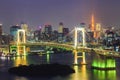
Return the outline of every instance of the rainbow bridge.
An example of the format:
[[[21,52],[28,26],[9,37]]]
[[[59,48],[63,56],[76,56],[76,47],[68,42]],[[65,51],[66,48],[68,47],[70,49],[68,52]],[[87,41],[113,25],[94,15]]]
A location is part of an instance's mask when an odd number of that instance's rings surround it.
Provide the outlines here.
[[[109,50],[105,50],[100,48],[90,48],[86,46],[85,37],[85,29],[83,28],[77,27],[75,28],[75,32],[74,43],[72,44],[66,44],[51,42],[35,42],[29,43],[31,42],[26,42],[25,35],[25,31],[23,30],[19,30],[17,35],[18,39],[16,43],[10,43],[10,46],[17,46],[17,54],[20,55],[22,51],[23,54],[24,53],[23,55],[25,55],[26,51],[26,46],[47,46],[59,48],[64,48],[68,50],[72,50],[72,51],[74,55],[74,64],[78,64],[78,58],[82,58],[82,62],[80,63],[84,64],[88,64],[86,62],[86,57],[85,55],[89,53],[90,54],[92,58],[92,62],[91,64],[92,68],[98,69],[107,70],[115,69],[116,67],[116,63],[115,58],[120,58],[120,53],[118,52],[113,51]],[[78,31],[81,31],[83,35],[82,37],[83,41],[82,46],[79,46],[78,43],[77,39],[78,37],[77,35]],[[22,40],[19,39],[20,35],[18,34],[21,32],[24,34]],[[79,56],[78,53],[81,53],[82,55],[83,56]]]

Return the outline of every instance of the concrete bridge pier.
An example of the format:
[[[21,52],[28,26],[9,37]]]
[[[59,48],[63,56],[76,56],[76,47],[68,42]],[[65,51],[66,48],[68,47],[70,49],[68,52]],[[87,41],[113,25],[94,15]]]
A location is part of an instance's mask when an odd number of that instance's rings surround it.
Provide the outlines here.
[[[81,64],[83,64],[83,65],[87,64],[86,61],[86,59],[85,52],[82,52],[82,60]]]
[[[76,50],[73,51],[74,55],[74,64],[76,65],[80,64],[78,62],[78,58],[82,58],[82,60],[81,64],[88,64],[86,63],[85,52],[84,53],[83,51],[81,56],[78,55],[78,51]]]
[[[98,54],[94,54],[94,56],[93,54],[91,60],[92,58],[92,65],[91,65],[93,69],[106,70],[113,70],[117,67],[116,66],[115,58],[114,58],[110,56],[106,56]]]
[[[24,46],[17,46],[17,53],[18,57],[20,55],[26,55],[26,47]]]

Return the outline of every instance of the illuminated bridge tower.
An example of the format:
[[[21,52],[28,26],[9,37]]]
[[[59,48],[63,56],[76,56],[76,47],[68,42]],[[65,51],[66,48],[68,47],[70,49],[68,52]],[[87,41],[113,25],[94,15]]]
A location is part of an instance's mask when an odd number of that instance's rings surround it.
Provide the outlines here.
[[[73,50],[74,54],[74,64],[78,64],[78,58],[82,58],[83,61],[82,64],[86,64],[85,56],[85,52],[82,52],[82,56],[78,56],[78,51],[77,50],[79,46],[78,45],[78,32],[80,32],[81,30],[82,34],[82,47],[86,47],[85,33],[85,28],[83,27],[75,27],[75,33],[74,36],[75,36],[74,40],[75,38],[74,42],[75,40],[74,45],[74,52]]]
[[[20,45],[26,43],[26,39],[25,30],[21,29],[20,28],[17,32],[17,55],[26,55],[26,50],[24,49],[26,49],[24,45]]]

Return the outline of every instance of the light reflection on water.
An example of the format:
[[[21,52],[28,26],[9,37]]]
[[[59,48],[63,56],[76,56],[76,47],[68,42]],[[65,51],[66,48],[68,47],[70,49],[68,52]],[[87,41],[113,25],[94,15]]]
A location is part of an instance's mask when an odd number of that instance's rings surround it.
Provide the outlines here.
[[[22,77],[14,75],[12,75],[6,72],[9,67],[16,66],[21,65],[19,64],[26,65],[32,64],[36,63],[34,64],[38,63],[38,64],[50,62],[51,63],[59,61],[57,62],[62,63],[66,62],[65,63],[65,64],[69,63],[68,64],[71,62],[72,65],[72,60],[70,62],[70,57],[71,58],[72,58],[74,57],[70,56],[69,57],[67,56],[71,54],[60,54],[58,55],[65,55],[60,57],[61,58],[53,58],[58,56],[54,55],[56,56],[52,55],[47,56],[49,55],[37,56],[29,56],[9,58],[0,59],[0,78],[3,80],[120,80],[117,78],[116,71],[116,70],[105,71],[97,70],[93,70],[89,67],[87,66],[89,65],[82,65],[76,66],[77,65],[72,66],[74,65],[70,66],[73,67],[75,71],[76,72],[65,77],[61,77],[59,76],[51,78],[36,78],[26,77]],[[68,58],[69,60],[67,61],[66,61]],[[48,60],[49,59],[51,60]],[[57,60],[58,59],[60,60]]]
[[[93,72],[94,78],[93,76],[94,80],[96,79],[103,80],[116,80],[116,70],[111,70],[105,71],[97,70],[93,70]]]
[[[28,65],[28,63],[26,57],[27,56],[24,56],[20,57],[16,57],[12,58],[14,59],[14,66],[24,65]]]
[[[30,80],[24,77],[19,77],[17,76],[13,79],[16,80]]]
[[[89,80],[88,75],[86,71],[86,65],[82,65],[81,67],[77,66],[75,66],[73,67],[75,71],[75,74],[72,75],[73,79],[70,80]]]

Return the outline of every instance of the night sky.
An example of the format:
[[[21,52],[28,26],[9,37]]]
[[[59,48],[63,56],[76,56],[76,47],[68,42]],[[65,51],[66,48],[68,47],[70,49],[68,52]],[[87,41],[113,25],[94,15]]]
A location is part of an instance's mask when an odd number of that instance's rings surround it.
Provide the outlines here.
[[[9,29],[11,25],[14,25],[19,24],[22,22],[24,22],[28,24],[29,26],[30,27],[35,29],[36,28],[45,24],[50,24],[55,28],[53,29],[58,29],[58,26],[59,22],[63,22],[65,27],[70,27],[68,28],[73,29],[74,26],[80,24],[78,23],[84,22],[88,25],[90,23],[91,15],[93,12],[95,16],[95,22],[103,24],[104,27],[112,27],[114,26],[119,27],[120,25],[120,0],[0,0],[0,23],[4,24],[3,25],[3,29],[5,32],[9,32]]]

